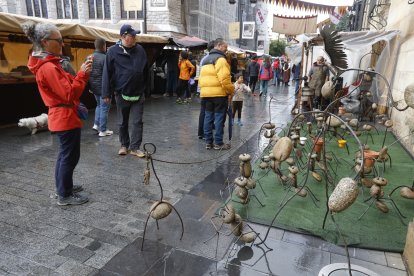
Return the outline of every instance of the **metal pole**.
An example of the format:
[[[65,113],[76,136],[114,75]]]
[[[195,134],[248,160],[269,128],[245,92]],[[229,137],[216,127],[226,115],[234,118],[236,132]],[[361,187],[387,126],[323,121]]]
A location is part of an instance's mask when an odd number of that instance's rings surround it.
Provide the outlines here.
[[[145,34],[147,33],[147,6],[146,2],[147,2],[146,0],[142,0],[143,2],[143,28],[142,33]]]
[[[242,6],[241,1],[243,0],[238,0],[238,11],[239,25],[240,23],[239,27],[240,31],[239,29],[239,41],[238,45],[240,49],[241,48],[242,32],[243,25],[242,18]]]

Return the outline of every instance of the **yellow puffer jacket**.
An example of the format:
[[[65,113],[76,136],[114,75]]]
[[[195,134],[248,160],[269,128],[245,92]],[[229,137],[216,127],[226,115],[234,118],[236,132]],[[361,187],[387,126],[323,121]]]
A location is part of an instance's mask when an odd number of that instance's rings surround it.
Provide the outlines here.
[[[207,57],[203,61],[203,62],[199,78],[200,93],[200,97],[223,97],[235,94],[234,93],[234,86],[231,81],[230,66],[227,62],[224,53],[218,50],[213,49]]]

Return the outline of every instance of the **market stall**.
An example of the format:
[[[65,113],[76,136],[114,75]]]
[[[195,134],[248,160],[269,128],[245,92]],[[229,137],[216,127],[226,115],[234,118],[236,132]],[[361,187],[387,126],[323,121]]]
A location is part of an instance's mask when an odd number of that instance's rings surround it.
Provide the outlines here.
[[[86,57],[94,51],[94,40],[99,37],[105,38],[109,47],[119,40],[119,34],[117,30],[105,29],[97,27],[91,27],[80,24],[67,23],[39,18],[4,13],[0,12],[0,82],[2,95],[5,102],[12,103],[0,110],[0,125],[16,122],[19,118],[35,116],[47,111],[40,98],[34,76],[31,73],[26,66],[31,47],[31,43],[25,36],[20,26],[26,21],[43,22],[50,22],[56,25],[60,31],[64,40],[64,45],[63,53],[71,58],[71,62],[74,69],[78,70]],[[147,53],[149,63],[151,65],[169,39],[160,36],[152,35],[137,35],[136,39],[145,49]],[[95,104],[92,96],[85,92],[83,99],[90,108]]]

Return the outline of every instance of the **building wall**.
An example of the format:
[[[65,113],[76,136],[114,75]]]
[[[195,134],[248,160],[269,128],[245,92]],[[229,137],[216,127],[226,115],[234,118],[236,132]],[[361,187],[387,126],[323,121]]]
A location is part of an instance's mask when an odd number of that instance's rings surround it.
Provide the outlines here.
[[[414,4],[409,5],[406,0],[392,0],[388,17],[387,30],[400,30],[401,32],[399,39],[400,45],[397,54],[396,68],[391,82],[393,98],[396,100],[404,99],[404,91],[407,85],[414,83],[414,68],[413,64],[414,58]],[[394,132],[400,137],[404,137],[414,130],[414,109],[408,107],[408,110],[401,112],[393,110],[392,118],[394,122]],[[414,154],[414,136],[411,136],[402,140],[403,144],[407,147],[412,154]]]

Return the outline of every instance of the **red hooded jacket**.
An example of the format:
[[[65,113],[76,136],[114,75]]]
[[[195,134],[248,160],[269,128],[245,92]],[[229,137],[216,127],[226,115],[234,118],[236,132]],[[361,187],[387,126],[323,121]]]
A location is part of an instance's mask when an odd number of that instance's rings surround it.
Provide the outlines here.
[[[76,76],[73,76],[63,70],[60,64],[60,58],[52,55],[49,55],[44,58],[30,56],[28,64],[28,67],[36,77],[38,88],[44,103],[49,109],[48,116],[48,126],[50,131],[64,131],[82,127],[82,123],[77,114],[77,106],[81,103],[79,99],[88,81],[89,75],[82,71],[79,71]]]

